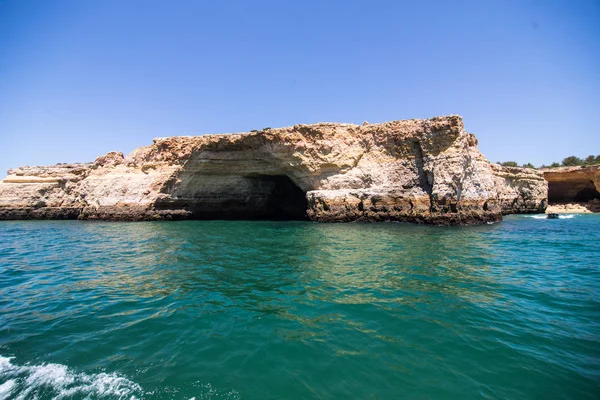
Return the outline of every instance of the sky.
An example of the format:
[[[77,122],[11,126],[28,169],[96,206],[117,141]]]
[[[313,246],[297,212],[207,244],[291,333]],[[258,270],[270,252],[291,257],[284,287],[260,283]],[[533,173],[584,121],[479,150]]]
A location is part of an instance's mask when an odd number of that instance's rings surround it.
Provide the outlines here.
[[[513,161],[542,165],[570,156],[600,155],[600,0],[587,0],[361,1],[317,1],[87,0],[0,0],[0,175],[17,166],[91,161],[109,151],[131,152],[134,148],[151,144],[154,137],[236,132],[304,123],[329,122],[371,123],[454,114],[463,115],[466,129],[478,137],[480,150],[491,161]]]

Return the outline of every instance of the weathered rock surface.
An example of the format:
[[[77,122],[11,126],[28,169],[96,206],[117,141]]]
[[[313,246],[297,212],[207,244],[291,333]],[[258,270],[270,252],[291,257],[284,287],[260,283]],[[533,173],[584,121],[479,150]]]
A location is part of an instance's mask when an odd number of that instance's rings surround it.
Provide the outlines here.
[[[496,180],[496,185],[498,192],[498,198],[503,214],[528,213],[536,213],[543,212],[547,205],[547,193],[548,189],[547,184],[542,183],[543,179],[541,174],[533,168],[509,167],[504,167],[497,164],[491,164]]]
[[[597,198],[600,199],[600,165],[594,165],[585,167],[581,166],[571,167],[565,167],[541,169],[544,177],[548,182],[548,194],[549,202],[553,204],[576,203],[587,202]]]
[[[449,225],[491,222],[501,219],[502,214],[521,212],[543,212],[546,206],[547,183],[539,172],[518,168],[506,168],[490,164],[478,150],[476,138],[465,131],[461,116],[450,116],[421,120],[408,120],[364,125],[321,123],[237,134],[158,138],[149,146],[136,149],[126,157],[116,151],[97,158],[95,163],[14,168],[0,185],[0,219],[59,218],[122,220],[183,219],[246,219],[261,218],[284,219],[308,219],[316,221],[403,221]]]
[[[573,203],[567,203],[551,204],[547,207],[546,212],[547,213],[569,214],[574,213],[596,213],[600,212],[600,198],[596,198],[587,202]]]

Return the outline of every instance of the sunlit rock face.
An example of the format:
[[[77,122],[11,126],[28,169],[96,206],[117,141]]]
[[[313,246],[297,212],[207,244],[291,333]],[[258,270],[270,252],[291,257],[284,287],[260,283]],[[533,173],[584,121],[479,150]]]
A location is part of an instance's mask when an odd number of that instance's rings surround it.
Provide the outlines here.
[[[547,199],[548,187],[541,173],[533,168],[509,167],[504,167],[497,164],[490,165],[496,178],[496,186],[498,189],[498,200],[503,214],[511,214],[520,213],[524,214],[533,213],[544,213],[548,203]]]
[[[544,169],[542,171],[544,177],[548,182],[549,187],[548,194],[549,202],[554,204],[583,202],[587,202],[596,199],[600,199],[600,165],[585,167],[567,167]]]
[[[126,157],[116,151],[100,157],[94,163],[48,167],[23,167],[12,170],[0,186],[0,218],[66,218],[132,220],[165,219],[305,219],[327,222],[358,221],[403,221],[448,225],[482,223],[500,220],[503,213],[520,212],[543,212],[546,202],[547,185],[540,173],[511,171],[490,164],[478,150],[476,138],[465,131],[461,116],[450,116],[421,120],[410,120],[361,125],[324,123],[265,130],[238,134],[159,138],[150,146],[136,149]]]

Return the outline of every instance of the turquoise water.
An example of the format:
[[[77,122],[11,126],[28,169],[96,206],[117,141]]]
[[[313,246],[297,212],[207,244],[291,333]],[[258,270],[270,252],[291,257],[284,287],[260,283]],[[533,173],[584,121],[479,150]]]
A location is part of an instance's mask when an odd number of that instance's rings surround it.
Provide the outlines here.
[[[600,397],[600,215],[580,215],[569,219],[545,220],[516,215],[494,225],[446,228],[396,224],[319,224],[303,222],[259,222],[211,221],[124,223],[64,221],[0,222],[0,399],[387,399],[405,398],[426,399],[591,399]]]

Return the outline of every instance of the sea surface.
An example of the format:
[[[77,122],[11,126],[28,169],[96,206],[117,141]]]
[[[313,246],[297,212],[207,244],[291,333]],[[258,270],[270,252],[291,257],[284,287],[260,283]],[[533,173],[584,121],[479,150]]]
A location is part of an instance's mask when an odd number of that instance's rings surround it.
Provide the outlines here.
[[[600,215],[578,215],[556,220],[514,215],[492,225],[445,228],[392,223],[368,224],[322,224],[302,222],[189,221],[179,222],[115,223],[72,221],[34,221],[0,222],[0,399],[517,399],[598,399],[600,395]]]

